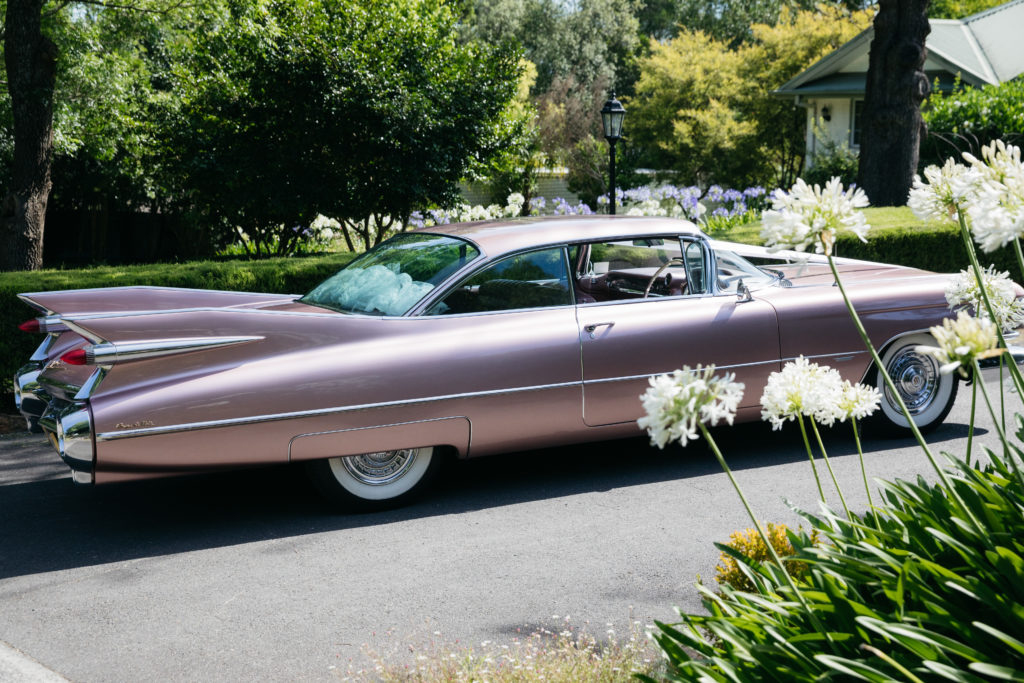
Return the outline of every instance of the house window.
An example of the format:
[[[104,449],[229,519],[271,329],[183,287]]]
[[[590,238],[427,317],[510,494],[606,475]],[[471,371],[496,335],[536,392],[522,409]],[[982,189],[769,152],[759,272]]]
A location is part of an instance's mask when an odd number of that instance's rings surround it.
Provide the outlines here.
[[[851,147],[857,148],[861,145],[862,123],[862,119],[864,100],[854,100],[852,104],[851,137]]]

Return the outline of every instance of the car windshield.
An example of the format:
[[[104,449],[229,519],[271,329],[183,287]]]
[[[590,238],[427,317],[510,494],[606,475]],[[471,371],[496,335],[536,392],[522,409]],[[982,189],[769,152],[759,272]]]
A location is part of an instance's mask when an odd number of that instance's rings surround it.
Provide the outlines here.
[[[301,302],[341,312],[368,315],[400,316],[404,314],[453,273],[480,255],[479,250],[467,241],[449,236],[426,233],[405,233],[392,238],[358,257],[300,299]]]
[[[743,257],[731,251],[716,248],[715,253],[718,270],[719,292],[736,292],[741,281],[752,290],[774,283],[778,280],[778,276],[755,265]]]

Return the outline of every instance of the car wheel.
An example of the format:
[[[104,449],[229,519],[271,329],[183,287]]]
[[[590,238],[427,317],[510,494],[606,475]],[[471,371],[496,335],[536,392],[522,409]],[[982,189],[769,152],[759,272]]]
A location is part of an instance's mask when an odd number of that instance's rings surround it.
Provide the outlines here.
[[[950,411],[956,399],[958,380],[956,373],[939,374],[940,364],[934,357],[917,351],[917,346],[936,346],[934,338],[927,334],[913,334],[898,339],[889,346],[882,356],[882,362],[919,430],[923,433],[933,430],[941,424]],[[879,419],[875,422],[887,433],[903,436],[911,433],[907,419],[889,388],[885,384],[880,372],[876,368],[874,372],[875,384],[882,393]]]
[[[423,491],[436,471],[441,460],[439,452],[433,447],[404,449],[311,461],[307,463],[307,470],[316,488],[330,501],[342,509],[353,511],[370,511],[394,508],[408,503]]]

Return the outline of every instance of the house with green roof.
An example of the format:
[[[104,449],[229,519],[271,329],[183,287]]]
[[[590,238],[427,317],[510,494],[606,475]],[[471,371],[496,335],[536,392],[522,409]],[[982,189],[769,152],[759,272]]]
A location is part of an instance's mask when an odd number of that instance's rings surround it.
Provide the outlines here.
[[[960,20],[930,19],[931,31],[926,40],[927,56],[923,69],[933,86],[948,92],[952,90],[957,79],[969,87],[1003,83],[1024,74],[1024,0],[1014,0]],[[870,46],[874,36],[874,27],[870,27],[774,91],[775,95],[792,99],[797,106],[804,107],[807,113],[807,161],[829,141],[856,150],[860,147],[861,121]]]

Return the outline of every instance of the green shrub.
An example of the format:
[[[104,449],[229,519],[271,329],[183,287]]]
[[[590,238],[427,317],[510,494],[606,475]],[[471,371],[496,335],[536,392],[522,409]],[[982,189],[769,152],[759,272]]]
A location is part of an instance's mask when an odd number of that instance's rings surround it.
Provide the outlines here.
[[[719,563],[716,567],[716,582],[739,591],[754,591],[754,585],[746,570],[747,565],[765,563],[771,559],[770,552],[756,529],[750,527],[742,532],[738,531],[731,534],[728,544],[717,544],[721,552]],[[769,539],[779,557],[790,557],[796,552],[789,536],[789,530],[785,524],[765,523],[764,527]],[[806,563],[795,561],[786,561],[785,565],[788,572],[796,578],[800,578],[807,570]],[[817,542],[818,532],[812,529],[811,538],[813,542]]]
[[[920,162],[922,167],[931,164],[942,164],[949,155],[959,160],[960,153],[966,151],[979,157],[981,147],[996,139],[1019,145],[1024,138],[1024,80],[1018,79],[998,85],[988,85],[978,88],[958,88],[946,95],[937,89],[928,99],[922,113],[924,120],[928,127],[928,134],[922,142]]]
[[[39,335],[25,334],[16,329],[18,324],[35,315],[35,311],[17,298],[17,293],[137,285],[149,285],[204,289],[277,293],[305,293],[352,258],[353,254],[343,253],[324,256],[301,258],[280,258],[255,261],[242,260],[217,262],[205,261],[180,264],[162,264],[116,267],[105,266],[84,269],[27,271],[0,273],[0,327],[4,332],[0,337],[0,390],[7,393],[14,373],[29,357],[40,341]]]
[[[809,184],[823,185],[833,177],[839,177],[844,186],[848,187],[856,182],[858,170],[859,158],[858,153],[852,150],[845,144],[838,144],[828,138],[823,145],[822,149],[813,155],[808,169],[800,175]]]
[[[880,528],[835,515],[805,517],[826,542],[815,544],[811,533],[792,533],[796,557],[809,567],[797,586],[827,637],[812,623],[775,563],[739,560],[758,587],[758,595],[741,594],[726,584],[720,594],[699,585],[708,615],[684,615],[677,625],[658,624],[655,636],[668,660],[670,680],[854,680],[885,681],[910,679],[909,672],[921,680],[1021,680],[1024,674],[1024,544],[1024,487],[1000,454],[988,453],[990,463],[978,466],[947,456],[957,475],[952,484],[975,516],[986,521],[981,529],[967,522],[949,491],[941,484],[899,481],[883,485],[884,505],[878,508]],[[1024,422],[1018,415],[1018,438],[1024,437]]]

